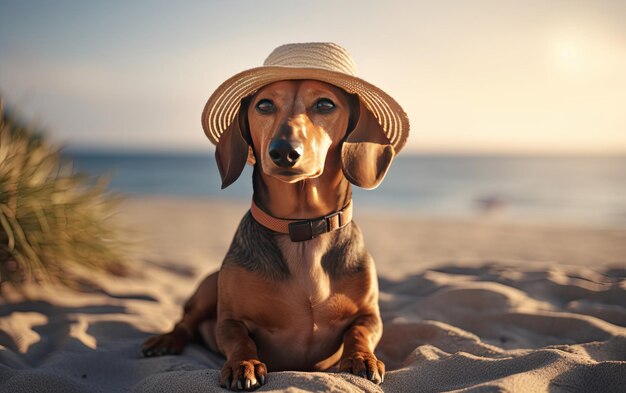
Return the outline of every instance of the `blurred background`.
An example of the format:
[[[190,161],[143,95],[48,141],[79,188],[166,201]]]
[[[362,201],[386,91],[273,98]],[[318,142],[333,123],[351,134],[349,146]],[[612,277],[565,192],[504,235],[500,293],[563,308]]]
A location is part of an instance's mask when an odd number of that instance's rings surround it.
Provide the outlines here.
[[[6,1],[0,1],[0,96],[24,117],[45,128],[52,141],[64,146],[64,154],[74,161],[76,170],[111,175],[110,188],[127,194],[250,200],[251,178],[245,174],[232,186],[222,191],[213,156],[214,149],[201,130],[200,115],[207,98],[218,85],[237,72],[260,65],[274,47],[288,42],[333,41],[349,49],[359,69],[359,76],[387,91],[404,107],[411,121],[411,134],[406,148],[394,163],[384,183],[374,192],[356,190],[358,204],[402,215],[465,217],[486,216],[525,221],[553,222],[600,227],[626,228],[626,1],[491,1],[453,2],[393,1],[366,3],[359,1],[320,1],[298,4],[293,2],[202,1],[158,2]]]

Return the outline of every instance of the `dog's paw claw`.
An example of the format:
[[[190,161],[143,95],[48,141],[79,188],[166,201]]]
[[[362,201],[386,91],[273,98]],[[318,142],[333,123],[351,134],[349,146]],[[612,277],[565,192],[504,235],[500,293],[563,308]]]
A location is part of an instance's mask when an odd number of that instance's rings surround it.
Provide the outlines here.
[[[265,365],[255,358],[250,360],[240,361],[230,361],[225,364],[221,372],[221,381],[220,385],[231,390],[243,390],[250,391],[256,389],[265,383],[267,370]]]
[[[340,364],[340,371],[350,373],[367,379],[376,384],[381,384],[384,380],[385,367],[383,362],[379,361],[372,353],[360,352],[356,352],[342,358]]]

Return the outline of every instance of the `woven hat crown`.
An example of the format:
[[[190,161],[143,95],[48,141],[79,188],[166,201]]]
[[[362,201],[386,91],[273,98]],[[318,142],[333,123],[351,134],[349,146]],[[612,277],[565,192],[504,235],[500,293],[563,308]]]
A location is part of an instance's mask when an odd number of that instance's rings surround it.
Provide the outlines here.
[[[342,47],[333,43],[303,43],[299,44],[288,44],[277,47],[272,51],[263,64],[265,66],[275,66],[297,68],[314,68],[337,72],[353,76],[357,76],[357,68],[350,54]]]

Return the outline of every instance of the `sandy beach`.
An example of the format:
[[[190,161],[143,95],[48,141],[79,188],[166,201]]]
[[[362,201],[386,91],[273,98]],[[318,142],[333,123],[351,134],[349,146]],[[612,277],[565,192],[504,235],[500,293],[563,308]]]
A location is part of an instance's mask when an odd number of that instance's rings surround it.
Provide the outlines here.
[[[550,223],[518,223],[489,217],[461,219],[428,217],[404,218],[360,208],[356,200],[355,219],[363,231],[368,249],[376,261],[380,283],[380,302],[385,332],[376,352],[389,368],[384,382],[380,387],[358,377],[335,372],[319,373],[289,372],[270,373],[267,384],[258,391],[435,392],[439,391],[592,392],[626,391],[626,230],[581,228]],[[118,216],[131,228],[137,246],[132,261],[133,276],[116,278],[95,274],[90,278],[100,286],[86,285],[82,292],[56,288],[28,287],[22,294],[5,285],[0,300],[0,392],[219,392],[218,378],[223,359],[197,344],[187,347],[182,355],[141,359],[138,348],[148,336],[169,330],[181,315],[181,305],[204,275],[218,269],[237,225],[248,206],[239,202],[203,199],[139,198],[125,201]]]

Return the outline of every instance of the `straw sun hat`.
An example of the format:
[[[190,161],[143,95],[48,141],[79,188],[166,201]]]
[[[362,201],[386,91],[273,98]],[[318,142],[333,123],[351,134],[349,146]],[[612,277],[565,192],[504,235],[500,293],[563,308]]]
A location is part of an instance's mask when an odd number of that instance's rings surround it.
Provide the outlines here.
[[[308,79],[319,80],[339,87],[350,93],[358,95],[364,105],[370,110],[382,127],[397,154],[404,146],[409,133],[409,121],[407,115],[396,101],[382,90],[356,76],[356,66],[348,52],[340,46],[332,43],[296,43],[279,46],[269,55],[262,66],[254,68],[238,73],[221,84],[211,96],[205,106],[202,116],[202,126],[208,138],[217,145],[222,134],[235,118],[240,106],[241,100],[264,86],[277,81]]]

